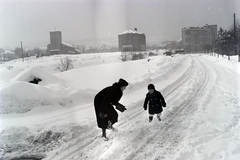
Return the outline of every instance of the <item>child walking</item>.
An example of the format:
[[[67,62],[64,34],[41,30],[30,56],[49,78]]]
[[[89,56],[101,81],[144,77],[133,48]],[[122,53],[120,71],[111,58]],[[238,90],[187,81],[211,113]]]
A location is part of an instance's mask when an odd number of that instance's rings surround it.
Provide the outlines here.
[[[161,120],[161,114],[163,110],[162,106],[163,107],[166,107],[166,104],[164,99],[161,93],[160,92],[155,90],[155,86],[153,84],[149,84],[147,88],[148,88],[148,94],[147,92],[146,97],[144,103],[144,107],[143,105],[144,110],[147,110],[147,106],[148,104],[149,120],[150,123],[153,119],[154,114],[157,114],[157,117],[160,122]]]

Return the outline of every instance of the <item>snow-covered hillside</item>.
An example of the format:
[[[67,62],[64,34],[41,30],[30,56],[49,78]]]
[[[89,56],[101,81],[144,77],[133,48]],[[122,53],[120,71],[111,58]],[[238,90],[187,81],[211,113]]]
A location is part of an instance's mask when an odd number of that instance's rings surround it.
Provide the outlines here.
[[[121,62],[121,53],[108,53],[73,55],[67,55],[73,61],[74,69],[62,73],[56,69],[64,55],[28,59],[11,61],[0,65],[0,150],[0,155],[3,159],[24,158],[57,160],[64,159],[88,159],[92,160],[100,159],[104,160],[109,159],[147,159],[204,160],[227,159],[236,160],[240,159],[240,75],[240,66],[235,56],[230,62],[224,57],[216,57],[200,54],[176,55],[172,57],[160,55],[141,60]],[[120,78],[125,78],[129,83],[120,102],[128,108],[124,113],[119,113],[119,121],[115,126],[119,132],[106,131],[110,141],[104,141],[101,137],[101,130],[97,128],[95,114],[93,106],[93,98],[101,89],[116,82]],[[143,101],[147,92],[148,83],[153,83],[165,98],[167,105],[164,109],[161,123],[155,117],[152,123],[148,123],[148,113],[143,110]],[[27,83],[35,77],[42,79],[38,84]]]

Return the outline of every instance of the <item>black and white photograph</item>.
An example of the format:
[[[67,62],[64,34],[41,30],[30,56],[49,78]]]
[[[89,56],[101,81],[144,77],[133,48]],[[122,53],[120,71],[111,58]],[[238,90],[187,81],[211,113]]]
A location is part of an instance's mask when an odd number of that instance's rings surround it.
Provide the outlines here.
[[[240,0],[0,0],[0,160],[240,160]]]

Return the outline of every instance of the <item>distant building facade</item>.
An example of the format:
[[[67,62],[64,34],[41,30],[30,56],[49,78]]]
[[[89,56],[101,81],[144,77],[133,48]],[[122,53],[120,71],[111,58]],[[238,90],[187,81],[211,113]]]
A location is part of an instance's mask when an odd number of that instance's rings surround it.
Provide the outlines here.
[[[185,52],[186,53],[190,53],[203,52],[207,51],[212,50],[215,43],[215,41],[217,38],[217,25],[206,25],[202,27],[197,27],[183,28],[182,31],[182,41]]]
[[[50,31],[50,43],[47,47],[47,51],[46,51],[48,55],[61,54],[81,54],[81,52],[80,51],[76,49],[72,46],[64,42],[62,42],[62,36],[61,31]]]
[[[17,58],[16,54],[14,52],[7,50],[6,50],[0,54],[0,61],[5,61],[3,62],[13,60]]]
[[[119,51],[123,52],[132,51],[146,51],[146,37],[144,33],[141,33],[137,31],[137,28],[133,29],[135,30],[129,29],[123,32],[118,35],[119,49]]]

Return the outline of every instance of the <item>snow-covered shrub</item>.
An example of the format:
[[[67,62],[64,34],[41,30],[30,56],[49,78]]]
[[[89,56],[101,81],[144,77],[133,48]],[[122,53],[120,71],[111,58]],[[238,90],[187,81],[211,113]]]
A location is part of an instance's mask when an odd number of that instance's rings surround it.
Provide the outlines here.
[[[13,66],[7,66],[5,67],[9,70],[13,69]]]
[[[73,61],[69,58],[67,57],[63,59],[60,59],[60,63],[58,67],[56,68],[59,70],[63,72],[71,69],[74,68],[73,63]]]
[[[130,60],[130,56],[131,58],[130,54],[131,56],[130,52],[122,52],[121,57],[122,62],[123,61],[127,61]]]
[[[158,55],[153,52],[149,52],[148,55],[149,56],[155,56]]]
[[[137,52],[123,52],[121,55],[121,60],[124,61],[136,60],[140,59],[144,59],[146,56],[146,54],[145,53]]]
[[[132,60],[136,60],[143,59],[145,58],[145,54],[143,53],[136,53],[132,54]]]

